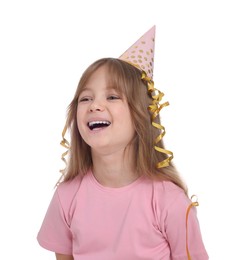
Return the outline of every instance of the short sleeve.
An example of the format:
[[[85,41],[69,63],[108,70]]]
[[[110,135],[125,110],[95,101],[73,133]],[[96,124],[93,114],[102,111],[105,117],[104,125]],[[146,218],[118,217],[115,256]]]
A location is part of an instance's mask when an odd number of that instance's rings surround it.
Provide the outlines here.
[[[72,235],[63,210],[58,194],[58,187],[54,194],[49,206],[42,224],[37,236],[37,240],[42,247],[46,249],[54,252],[63,254],[72,255]]]
[[[170,246],[172,258],[174,260],[186,260],[187,258],[186,246],[188,246],[189,251],[191,259],[198,260],[207,260],[208,256],[204,246],[197,216],[197,210],[194,206],[191,209],[188,216],[188,227],[186,230],[186,216],[187,210],[192,201],[182,192],[179,192],[176,196],[174,200],[168,205],[166,210],[164,222],[164,226],[167,239]],[[186,236],[188,236],[188,242],[186,245]]]

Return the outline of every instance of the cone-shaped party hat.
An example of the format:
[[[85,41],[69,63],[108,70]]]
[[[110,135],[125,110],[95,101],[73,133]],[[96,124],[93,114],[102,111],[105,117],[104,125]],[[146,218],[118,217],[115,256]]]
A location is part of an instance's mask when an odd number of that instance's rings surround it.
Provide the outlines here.
[[[155,35],[155,26],[154,26],[149,30],[141,37],[127,50],[118,58],[122,60],[123,60],[144,71],[145,71],[148,77],[153,78],[154,60]]]

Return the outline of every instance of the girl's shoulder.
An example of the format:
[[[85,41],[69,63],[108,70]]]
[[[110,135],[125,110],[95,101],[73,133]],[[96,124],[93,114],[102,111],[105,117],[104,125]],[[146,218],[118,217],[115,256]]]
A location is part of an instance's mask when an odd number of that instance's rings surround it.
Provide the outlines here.
[[[171,192],[183,192],[183,190],[177,185],[171,181],[165,181],[167,180],[160,181],[156,180],[154,181],[153,181],[156,188],[157,189],[162,190],[162,191],[170,193]]]
[[[185,194],[184,190],[177,185],[171,181],[165,180],[153,180],[147,179],[147,181],[150,185],[152,182],[152,186],[154,190],[154,192],[159,194],[163,196],[169,195],[169,196],[173,194],[176,195],[183,193]]]
[[[57,190],[58,194],[63,195],[68,195],[75,194],[76,192],[79,188],[82,180],[81,175],[79,175],[74,178],[70,180],[61,182],[57,187]]]
[[[170,181],[153,181],[153,186],[154,198],[157,204],[164,209],[167,208],[171,207],[174,203],[177,204],[183,204],[188,205],[190,201],[184,190],[172,182]]]
[[[62,182],[57,186],[56,191],[55,193],[58,198],[58,200],[62,207],[64,211],[68,211],[73,202],[78,191],[81,185],[83,177],[82,179],[81,175],[79,175],[74,178],[70,180],[63,182]]]

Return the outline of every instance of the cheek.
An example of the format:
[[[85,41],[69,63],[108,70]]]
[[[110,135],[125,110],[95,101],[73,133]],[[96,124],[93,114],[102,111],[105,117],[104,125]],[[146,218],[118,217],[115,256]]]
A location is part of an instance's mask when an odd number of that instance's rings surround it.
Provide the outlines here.
[[[76,116],[77,122],[77,126],[80,133],[80,135],[84,127],[83,116],[83,114],[81,110],[79,109],[78,108]]]
[[[126,125],[126,129],[127,128],[131,131],[135,132],[135,129],[131,113],[130,113],[129,109],[127,109],[123,111],[122,110],[121,115],[125,115],[123,117],[123,122],[122,122],[125,127]]]

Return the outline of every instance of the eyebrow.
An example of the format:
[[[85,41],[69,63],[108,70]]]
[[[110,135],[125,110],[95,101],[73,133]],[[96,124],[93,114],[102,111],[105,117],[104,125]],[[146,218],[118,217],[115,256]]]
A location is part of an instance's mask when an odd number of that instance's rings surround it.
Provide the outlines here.
[[[118,91],[118,88],[113,86],[108,86],[107,85],[106,90],[114,90]],[[82,93],[84,91],[92,91],[92,89],[88,87],[83,87],[81,91],[79,92]]]
[[[81,94],[84,90],[85,91],[91,90],[91,89],[87,87],[83,87],[80,92]]]

